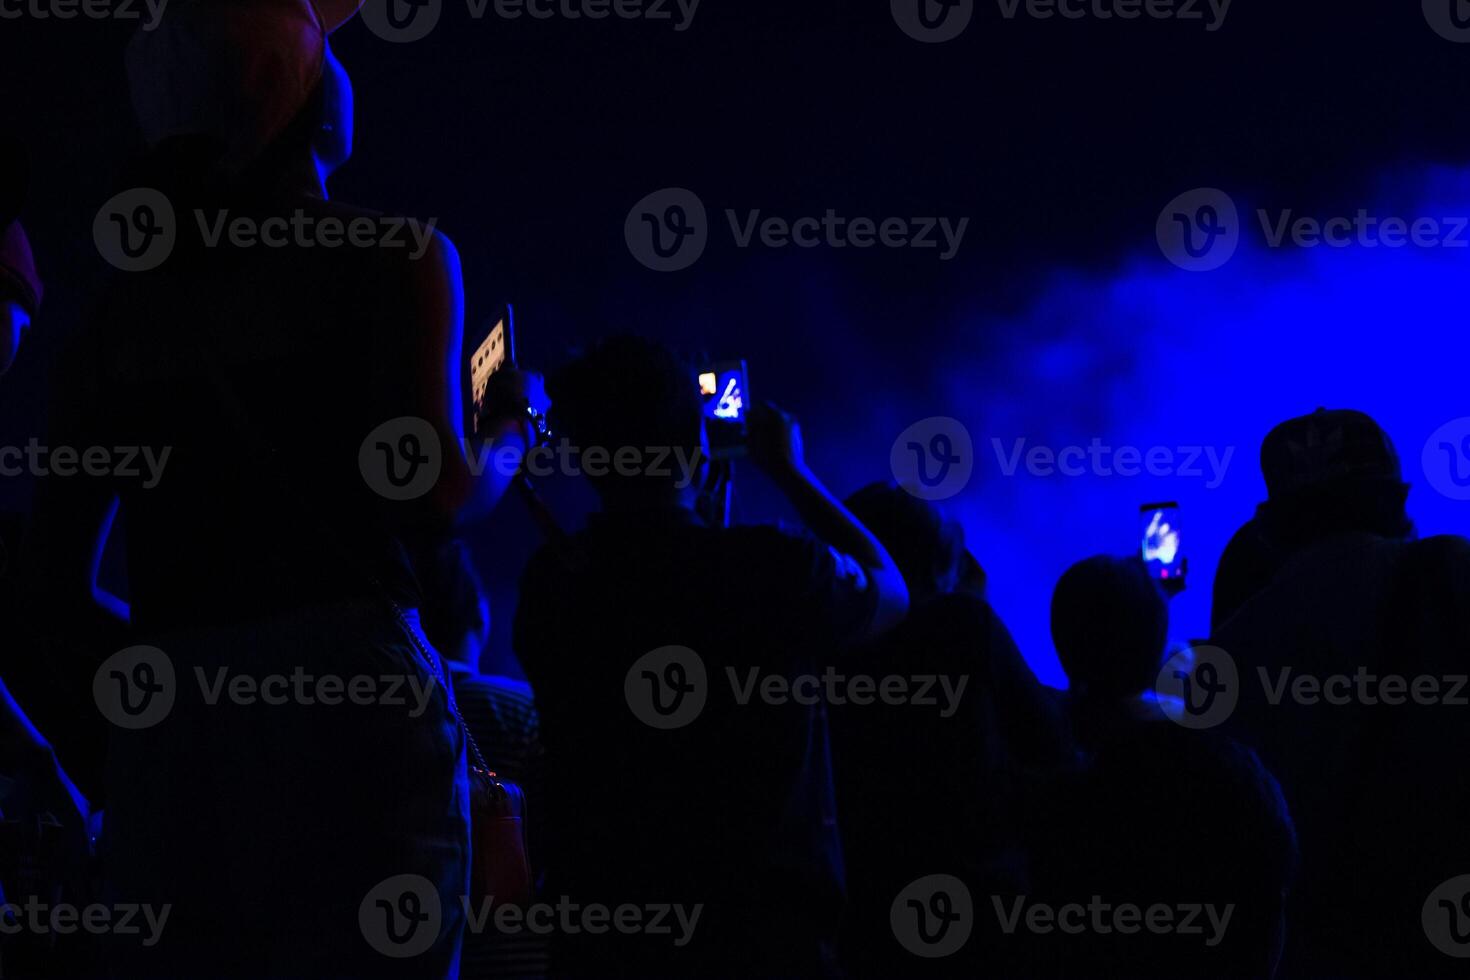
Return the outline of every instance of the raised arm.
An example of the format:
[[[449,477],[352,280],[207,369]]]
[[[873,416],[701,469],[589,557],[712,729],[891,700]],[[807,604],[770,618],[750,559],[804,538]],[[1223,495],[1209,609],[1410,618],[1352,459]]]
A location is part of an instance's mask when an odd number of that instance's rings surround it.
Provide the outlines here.
[[[805,463],[799,426],[794,418],[772,405],[764,404],[751,408],[749,446],[752,458],[772,479],[794,507],[812,533],[829,545],[856,561],[868,576],[877,593],[877,606],[870,629],[871,634],[881,633],[899,624],[907,614],[909,603],[907,587],[897,567],[878,540],[825,488]]]

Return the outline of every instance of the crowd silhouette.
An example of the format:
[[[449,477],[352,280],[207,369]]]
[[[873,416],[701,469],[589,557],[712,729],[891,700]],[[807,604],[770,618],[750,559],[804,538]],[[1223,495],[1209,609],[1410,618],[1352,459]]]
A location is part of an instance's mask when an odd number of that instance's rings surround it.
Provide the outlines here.
[[[7,649],[0,664],[0,961],[7,976],[490,977],[1423,977],[1455,975],[1470,943],[1470,887],[1447,887],[1470,870],[1461,696],[1470,637],[1470,541],[1414,534],[1403,471],[1389,435],[1364,413],[1321,409],[1281,423],[1261,443],[1267,498],[1233,538],[1216,574],[1210,639],[1171,636],[1169,593],[1140,556],[1083,556],[1052,586],[1052,637],[1071,686],[1062,693],[1039,684],[986,595],[985,557],[949,514],[904,485],[874,483],[841,500],[813,472],[796,419],[769,402],[750,407],[743,450],[800,519],[801,528],[730,524],[723,502],[732,471],[712,449],[694,364],[665,345],[624,333],[577,352],[546,381],[515,363],[494,374],[477,436],[466,437],[463,282],[454,244],[434,231],[422,255],[385,248],[238,247],[184,221],[167,263],[114,277],[52,371],[48,446],[167,448],[167,465],[149,480],[117,470],[42,476],[23,526],[0,525]],[[352,87],[328,40],[356,6],[291,0],[186,0],[129,49],[129,82],[148,149],[129,176],[185,210],[349,223],[385,217],[328,198],[327,180],[352,151]],[[511,645],[530,683],[481,673],[491,608],[467,543],[465,515],[492,511],[514,487],[542,520],[547,542],[522,571]],[[26,175],[10,147],[0,222],[0,370],[10,370],[33,321],[44,327],[43,288],[20,220]],[[564,534],[516,468],[476,466],[494,453],[521,460],[552,434],[582,456],[629,461],[586,470],[599,507],[584,529]],[[394,495],[365,477],[364,437],[407,418],[435,452],[436,477],[422,494]],[[118,514],[126,521],[126,597],[101,590],[97,565]]]

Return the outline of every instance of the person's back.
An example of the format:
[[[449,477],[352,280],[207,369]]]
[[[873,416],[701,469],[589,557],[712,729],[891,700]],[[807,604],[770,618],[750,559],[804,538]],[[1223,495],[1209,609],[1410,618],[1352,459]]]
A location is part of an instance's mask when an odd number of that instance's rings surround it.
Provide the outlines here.
[[[1288,969],[1332,972],[1347,976],[1435,975],[1454,963],[1429,944],[1420,922],[1421,907],[1434,889],[1470,859],[1470,851],[1454,828],[1470,803],[1470,784],[1454,750],[1467,732],[1450,697],[1470,663],[1470,542],[1452,537],[1411,540],[1396,455],[1382,430],[1358,413],[1320,412],[1279,426],[1262,447],[1262,463],[1271,495],[1257,518],[1282,561],[1268,584],[1218,627],[1212,641],[1231,657],[1238,674],[1240,698],[1229,727],[1258,749],[1267,765],[1280,777],[1301,832],[1304,869],[1287,956]],[[1343,446],[1326,467],[1316,446]]]
[[[417,408],[409,377],[398,366],[412,361],[422,340],[409,325],[424,321],[429,279],[444,272],[437,253],[417,267],[403,250],[368,249],[237,248],[202,249],[148,275],[126,279],[81,341],[69,382],[91,396],[67,402],[88,439],[76,445],[142,446],[162,470],[120,485],[129,528],[129,580],[135,622],[142,628],[236,619],[365,591],[362,579],[394,574],[385,504],[358,471],[358,451],[372,430]],[[314,221],[363,219],[367,213],[331,202],[281,196],[261,205],[255,216],[300,210]],[[356,580],[346,575],[356,562],[362,569]]]
[[[1159,716],[1151,720],[1118,719],[1090,744],[1088,765],[1065,779],[1046,800],[1052,809],[1031,826],[1037,858],[1036,890],[1029,900],[1058,910],[1080,905],[1082,912],[1061,912],[1057,927],[1043,935],[1022,935],[1016,944],[1023,952],[1011,962],[1015,976],[1158,978],[1200,977],[1267,980],[1275,974],[1284,933],[1284,899],[1297,867],[1296,838],[1278,785],[1249,748],[1219,733],[1188,731]]]
[[[766,677],[814,673],[843,631],[860,629],[872,613],[860,592],[825,609],[826,597],[812,594],[812,579],[838,581],[827,547],[767,528],[711,528],[672,512],[656,521],[604,518],[575,540],[588,565],[572,572],[546,551],[527,569],[516,639],[541,710],[548,762],[550,891],[583,901],[705,904],[693,951],[704,967],[762,971],[765,957],[777,950],[814,961],[816,950],[785,947],[833,927],[840,899],[840,866],[825,727],[819,708],[794,702],[764,705],[758,691]],[[679,655],[708,699],[695,721],[675,732],[653,728],[627,700],[664,698],[632,665],[645,655],[674,644],[691,652]],[[739,690],[754,683],[748,704],[737,703]],[[711,944],[721,951],[703,959]]]
[[[558,933],[553,962],[563,975],[805,975],[824,970],[841,903],[841,868],[825,715],[818,692],[803,683],[783,694],[783,684],[815,676],[840,645],[899,621],[908,599],[882,548],[805,471],[793,422],[768,409],[752,416],[752,454],[772,473],[811,527],[833,545],[768,527],[710,527],[695,512],[689,481],[646,473],[603,477],[594,482],[605,506],[583,533],[538,554],[524,573],[514,644],[535,690],[546,745],[548,900],[675,908],[660,931],[615,930],[607,936]],[[696,375],[662,347],[619,338],[578,362],[554,386],[555,424],[580,449],[665,446],[687,458],[703,444]]]
[[[1411,542],[1369,535],[1342,535],[1302,551],[1288,560],[1269,586],[1224,623],[1211,641],[1231,656],[1238,674],[1240,698],[1228,727],[1253,745],[1281,780],[1302,834],[1304,873],[1294,909],[1287,969],[1332,971],[1345,976],[1437,975],[1455,963],[1429,945],[1420,923],[1420,908],[1432,890],[1470,860],[1470,850],[1456,829],[1470,801],[1470,786],[1456,749],[1467,732],[1455,696],[1470,668],[1470,542],[1444,536]]]
[[[468,878],[468,799],[462,734],[415,622],[418,599],[401,541],[422,524],[447,519],[470,485],[458,449],[456,353],[462,313],[456,258],[442,237],[393,249],[370,233],[342,234],[366,213],[324,201],[326,176],[350,153],[351,89],[326,37],[355,7],[277,0],[182,5],[156,32],[139,32],[129,50],[130,82],[151,153],[143,167],[176,208],[174,249],[151,270],[124,275],[74,341],[51,420],[53,445],[131,447],[136,472],[43,481],[27,558],[28,583],[58,623],[93,599],[90,569],[118,498],[127,528],[128,626],[132,660],[101,673],[96,705],[113,721],[107,744],[106,888],[112,901],[172,904],[168,931],[154,945],[116,944],[114,967],[120,975],[343,973],[366,976],[394,969],[359,923],[358,909],[374,889],[414,874],[445,911],[417,964],[428,974],[450,974],[457,962]],[[378,425],[415,415],[439,446],[414,446],[443,469],[440,480],[412,500],[395,501],[358,452]],[[90,700],[96,661],[72,664],[71,690]],[[118,216],[137,221],[147,207]]]
[[[940,871],[960,878],[974,894],[1019,887],[1026,878],[1017,824],[1016,801],[1032,776],[1048,774],[1069,759],[1055,704],[1034,677],[997,614],[981,596],[957,590],[971,558],[965,548],[962,529],[934,506],[893,485],[872,484],[847,499],[847,506],[878,537],[902,570],[913,604],[905,623],[854,652],[841,666],[845,675],[870,677],[878,688],[888,677],[903,677],[909,690],[926,692],[912,702],[841,702],[831,707],[837,794],[849,890],[849,911],[843,934],[843,965],[853,975],[881,977],[911,972],[961,973],[979,968],[993,950],[994,936],[976,932],[959,955],[931,962],[917,958],[897,942],[889,922],[892,901],[910,882]]]
[[[1084,763],[1039,798],[1029,828],[1037,864],[1038,900],[1054,907],[1081,905],[1087,924],[1019,938],[1013,963],[1018,975],[1068,976],[1269,978],[1280,954],[1285,894],[1295,867],[1295,837],[1278,785],[1250,749],[1218,733],[1186,730],[1169,719],[1154,691],[1168,643],[1169,613],[1166,596],[1141,559],[1098,556],[1073,564],[1056,584],[1051,613],[1053,639],[1071,685],[1067,703]],[[1113,912],[1120,906],[1167,906],[1171,922],[1189,913],[1195,930],[1121,927]],[[1106,903],[1108,911],[1092,912],[1095,903]]]

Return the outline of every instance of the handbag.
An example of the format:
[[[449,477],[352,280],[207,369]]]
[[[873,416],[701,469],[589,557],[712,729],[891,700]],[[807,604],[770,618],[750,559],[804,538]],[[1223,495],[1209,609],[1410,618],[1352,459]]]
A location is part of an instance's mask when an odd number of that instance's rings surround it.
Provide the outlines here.
[[[396,619],[433,677],[443,684],[449,706],[464,736],[470,757],[469,773],[471,820],[471,901],[477,905],[487,897],[499,904],[526,905],[532,897],[533,887],[525,835],[525,798],[520,786],[499,777],[487,764],[458,707],[449,678],[438,655],[409,618],[401,605],[383,592]]]

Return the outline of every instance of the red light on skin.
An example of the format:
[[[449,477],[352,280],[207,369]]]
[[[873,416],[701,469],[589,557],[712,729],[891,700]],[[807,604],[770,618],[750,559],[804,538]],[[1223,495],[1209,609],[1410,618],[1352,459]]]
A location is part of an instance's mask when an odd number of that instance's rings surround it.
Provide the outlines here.
[[[1170,576],[1169,570],[1163,568],[1161,576],[1164,579],[1168,579]]]

